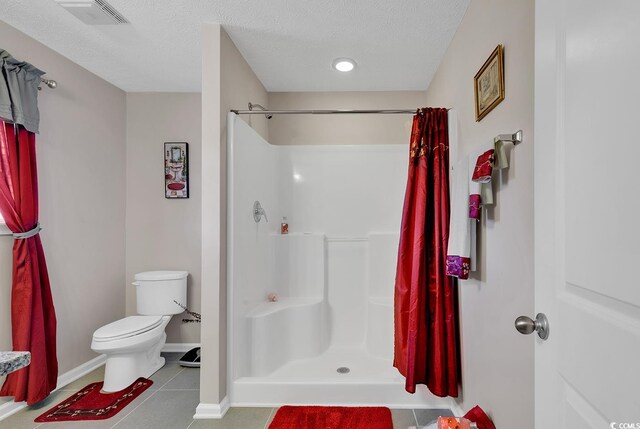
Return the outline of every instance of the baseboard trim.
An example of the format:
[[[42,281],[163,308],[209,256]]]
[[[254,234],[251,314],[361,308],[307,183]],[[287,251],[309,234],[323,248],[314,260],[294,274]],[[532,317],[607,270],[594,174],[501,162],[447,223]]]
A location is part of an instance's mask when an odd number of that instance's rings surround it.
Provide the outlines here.
[[[451,409],[455,417],[463,417],[465,413],[461,406],[455,399],[451,398]]]
[[[166,343],[162,349],[162,352],[181,352],[185,353],[190,350],[194,348],[200,347],[200,343]]]
[[[56,390],[58,390],[75,381],[91,372],[102,365],[106,362],[106,355],[101,355],[75,368],[60,375],[58,379]]]
[[[21,410],[27,406],[25,402],[18,402],[18,403],[11,401],[0,405],[0,422]]]
[[[202,419],[222,419],[230,407],[230,403],[228,398],[226,395],[219,404],[213,404],[201,403],[196,407],[196,412],[193,418],[197,420]]]
[[[106,355],[101,355],[71,370],[59,375],[57,382],[57,386],[54,392],[61,389],[71,383],[91,372],[102,365],[106,362]],[[27,406],[26,402],[7,402],[7,403],[0,405],[0,421],[5,419],[21,410]]]

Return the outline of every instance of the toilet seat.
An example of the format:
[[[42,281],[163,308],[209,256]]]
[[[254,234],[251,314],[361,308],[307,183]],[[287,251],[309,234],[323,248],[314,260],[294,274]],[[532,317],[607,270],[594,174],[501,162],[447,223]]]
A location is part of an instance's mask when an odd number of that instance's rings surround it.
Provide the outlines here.
[[[93,338],[94,341],[99,342],[113,341],[136,336],[152,330],[162,324],[164,319],[163,316],[142,316],[138,315],[124,318],[111,323],[102,327],[95,331]]]

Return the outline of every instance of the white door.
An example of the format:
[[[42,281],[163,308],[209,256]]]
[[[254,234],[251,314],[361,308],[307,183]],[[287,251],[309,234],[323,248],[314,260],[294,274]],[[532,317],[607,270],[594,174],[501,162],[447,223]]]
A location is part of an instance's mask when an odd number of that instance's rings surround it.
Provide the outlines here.
[[[536,336],[536,378],[535,411],[537,429],[573,428],[622,429],[640,428],[640,24],[640,0],[536,0],[535,161],[535,261],[536,310],[547,314],[550,328],[549,340],[543,341]]]

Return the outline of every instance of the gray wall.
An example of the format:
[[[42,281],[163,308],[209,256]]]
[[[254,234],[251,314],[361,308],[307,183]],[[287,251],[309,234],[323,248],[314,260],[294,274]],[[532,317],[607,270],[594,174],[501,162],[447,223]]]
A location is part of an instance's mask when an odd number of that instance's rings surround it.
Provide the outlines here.
[[[195,312],[200,312],[201,244],[201,98],[199,93],[127,93],[127,97],[126,222],[126,310],[128,315],[136,314],[135,290],[131,283],[138,272],[153,270],[187,270],[190,274],[188,281],[188,307]],[[190,195],[188,199],[169,200],[164,197],[164,155],[163,144],[170,141],[189,143],[189,175]],[[185,315],[176,315],[167,327],[167,343],[200,343],[200,324],[187,324],[180,322]]]
[[[533,429],[534,338],[522,336],[515,331],[513,324],[517,315],[534,315],[533,262],[533,162],[534,0],[473,0],[427,92],[427,104],[456,108],[459,116],[459,155],[467,154],[489,144],[495,135],[524,129],[524,142],[513,151],[508,174],[500,179],[497,187],[495,208],[483,212],[479,246],[479,270],[471,279],[460,283],[463,386],[461,406],[465,411],[477,403],[492,415],[497,427]],[[473,77],[498,44],[505,46],[505,100],[479,122],[475,123]]]
[[[40,195],[40,219],[43,229],[41,234],[48,264],[58,323],[58,354],[61,374],[97,356],[89,347],[94,329],[124,316],[125,302],[125,137],[126,116],[125,93],[72,62],[0,21],[0,46],[16,57],[29,62],[46,71],[48,76],[58,81],[59,87],[54,90],[45,88],[40,93],[41,126],[37,141]],[[12,237],[0,237],[0,350],[11,350],[10,317],[11,257]]]

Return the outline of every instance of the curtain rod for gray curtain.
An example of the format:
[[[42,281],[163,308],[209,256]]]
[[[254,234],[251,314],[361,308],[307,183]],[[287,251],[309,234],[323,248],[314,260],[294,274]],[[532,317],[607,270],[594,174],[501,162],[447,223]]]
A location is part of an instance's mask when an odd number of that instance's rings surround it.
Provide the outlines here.
[[[49,87],[49,88],[53,89],[57,88],[57,81],[51,79],[41,78],[41,82]]]

